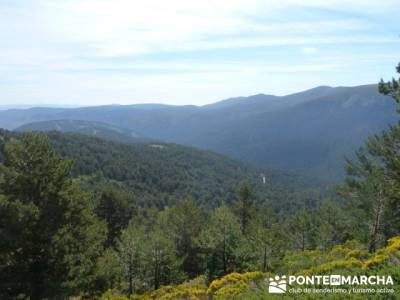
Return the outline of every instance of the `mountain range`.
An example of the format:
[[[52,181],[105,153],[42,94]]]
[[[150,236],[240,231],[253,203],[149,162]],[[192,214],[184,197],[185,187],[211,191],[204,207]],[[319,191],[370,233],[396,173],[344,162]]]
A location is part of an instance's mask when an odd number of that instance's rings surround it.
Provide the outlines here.
[[[369,135],[378,133],[397,121],[395,103],[388,97],[379,95],[376,84],[351,87],[332,87],[324,86],[285,96],[277,96],[261,94],[248,97],[238,97],[203,106],[178,106],[157,104],[117,105],[76,108],[37,108],[0,111],[0,127],[20,130],[39,130],[82,131],[76,124],[85,121],[84,126],[93,128],[86,133],[92,135],[95,127],[97,132],[105,130],[109,137],[113,133],[133,133],[137,137],[187,145],[214,151],[248,163],[275,168],[315,177],[330,182],[341,180],[344,174],[343,167],[345,156],[351,156]]]
[[[141,136],[132,130],[120,128],[109,124],[94,121],[76,120],[50,120],[48,121],[42,121],[25,124],[14,130],[18,132],[31,131],[41,132],[56,131],[67,133],[77,133],[90,136],[102,138],[107,140],[134,143],[140,143],[149,142],[152,140]]]

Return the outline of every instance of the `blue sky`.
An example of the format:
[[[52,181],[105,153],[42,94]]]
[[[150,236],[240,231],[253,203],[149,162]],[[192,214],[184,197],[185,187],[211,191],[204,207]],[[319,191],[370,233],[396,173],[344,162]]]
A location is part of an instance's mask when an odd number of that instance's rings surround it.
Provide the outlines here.
[[[399,0],[366,1],[352,0],[281,0],[277,1],[237,0],[168,1],[104,0],[0,0],[0,105],[21,104],[87,105],[148,103],[189,104],[200,105],[235,96],[243,96],[260,93],[284,95],[320,85],[347,86],[375,83],[382,77],[387,79],[395,75],[394,68],[400,58],[400,24],[398,20]]]

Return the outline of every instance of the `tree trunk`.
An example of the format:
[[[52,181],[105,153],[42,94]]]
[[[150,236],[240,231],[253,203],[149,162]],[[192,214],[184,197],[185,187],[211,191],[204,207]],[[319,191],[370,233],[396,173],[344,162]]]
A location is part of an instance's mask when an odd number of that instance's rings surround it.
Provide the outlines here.
[[[378,240],[378,236],[380,231],[382,212],[383,214],[384,199],[382,193],[382,189],[380,189],[379,192],[377,201],[377,205],[374,210],[374,222],[372,227],[370,240],[369,247],[369,252],[372,253],[376,251],[377,244]]]
[[[267,249],[265,246],[264,248],[263,263],[262,268],[262,272],[266,272],[267,255]]]
[[[154,289],[158,289],[160,284],[159,279],[159,266],[160,268],[159,261],[159,254],[157,249],[156,251],[155,267],[154,270]]]
[[[132,276],[133,278],[132,273],[132,265],[130,262],[129,267],[129,271],[128,269],[129,275],[129,295],[130,297],[133,293],[133,280]]]
[[[227,274],[227,270],[226,255],[226,239],[225,228],[224,228],[223,245],[223,268],[224,274]]]

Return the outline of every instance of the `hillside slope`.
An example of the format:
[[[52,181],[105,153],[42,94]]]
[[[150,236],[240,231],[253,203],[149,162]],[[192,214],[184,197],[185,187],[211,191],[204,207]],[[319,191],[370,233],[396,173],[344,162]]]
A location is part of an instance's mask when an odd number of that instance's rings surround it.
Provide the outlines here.
[[[213,207],[225,202],[230,203],[236,200],[238,184],[244,180],[250,182],[254,188],[256,200],[269,203],[277,210],[288,210],[295,209],[303,204],[302,200],[310,202],[310,198],[317,201],[318,193],[314,186],[302,178],[282,172],[264,168],[258,168],[244,164],[215,153],[178,145],[163,143],[129,144],[109,141],[84,135],[68,133],[50,132],[47,134],[56,152],[74,161],[73,175],[80,178],[81,182],[89,188],[95,190],[100,189],[110,180],[120,185],[120,188],[131,191],[140,205],[164,207],[188,197],[205,206]],[[5,131],[1,131],[0,149],[6,140],[19,135]]]

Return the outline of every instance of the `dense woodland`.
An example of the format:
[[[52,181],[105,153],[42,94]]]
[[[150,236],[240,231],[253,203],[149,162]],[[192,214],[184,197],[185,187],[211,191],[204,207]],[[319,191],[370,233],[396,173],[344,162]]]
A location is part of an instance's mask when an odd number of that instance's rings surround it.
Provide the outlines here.
[[[283,210],[296,210],[305,203],[310,206],[315,204],[323,195],[317,180],[312,180],[280,171],[256,167],[235,161],[215,153],[178,145],[162,143],[126,144],[74,133],[61,133],[54,131],[46,134],[53,149],[62,157],[73,161],[71,175],[86,189],[92,191],[96,194],[100,193],[105,185],[114,185],[117,189],[132,193],[130,203],[142,206],[162,208],[180,201],[186,198],[192,198],[198,204],[209,208],[219,206],[222,202],[231,203],[235,200],[238,184],[242,181],[248,181],[253,188],[254,196],[254,201],[268,203],[278,211]],[[9,140],[14,138],[18,139],[22,135],[2,130],[0,148]],[[0,150],[0,159],[2,154]]]
[[[130,295],[135,299],[226,299],[260,299],[264,290],[256,285],[267,274],[354,272],[390,272],[399,283],[400,242],[395,236],[400,235],[400,125],[394,125],[382,134],[371,137],[347,164],[347,180],[333,192],[316,184],[306,184],[306,180],[280,172],[248,166],[212,153],[171,144],[146,144],[130,145],[74,134],[51,133],[47,134],[1,132],[0,171],[0,299],[64,299],[70,297],[82,298],[124,299]],[[400,103],[399,80],[380,84],[380,91]],[[248,289],[250,283],[256,288]]]

